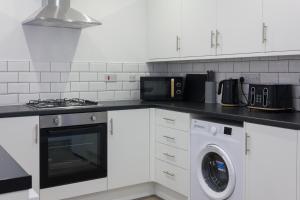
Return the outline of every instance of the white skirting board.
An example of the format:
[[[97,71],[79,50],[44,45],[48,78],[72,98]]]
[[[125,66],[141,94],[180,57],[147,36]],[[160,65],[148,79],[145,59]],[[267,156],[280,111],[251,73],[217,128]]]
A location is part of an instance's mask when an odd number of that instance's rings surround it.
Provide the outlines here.
[[[131,200],[149,196],[153,195],[157,195],[165,200],[188,200],[188,198],[177,193],[165,187],[155,183],[145,183],[143,184],[136,185],[134,186],[126,187],[105,192],[96,193],[69,199],[67,200],[122,200]],[[44,199],[39,199],[42,200]]]

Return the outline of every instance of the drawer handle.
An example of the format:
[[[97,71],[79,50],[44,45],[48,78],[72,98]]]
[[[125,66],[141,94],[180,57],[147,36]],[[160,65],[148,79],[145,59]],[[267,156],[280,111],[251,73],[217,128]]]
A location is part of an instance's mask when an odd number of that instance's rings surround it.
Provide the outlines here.
[[[169,176],[174,177],[175,177],[175,174],[173,173],[171,173],[167,171],[163,171],[163,173]]]
[[[174,140],[175,142],[176,139],[174,137],[164,136],[163,137],[167,139]]]
[[[171,155],[167,153],[163,153],[163,155],[164,155],[171,158],[175,158],[175,155]]]
[[[175,122],[175,120],[174,119],[166,118],[162,118],[168,123],[174,124]]]

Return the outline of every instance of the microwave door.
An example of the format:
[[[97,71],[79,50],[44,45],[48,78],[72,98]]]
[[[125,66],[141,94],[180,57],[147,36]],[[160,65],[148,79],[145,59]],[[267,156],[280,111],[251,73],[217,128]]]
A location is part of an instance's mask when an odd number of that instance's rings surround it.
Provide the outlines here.
[[[170,89],[171,87],[170,82],[169,82],[165,80],[157,80],[155,81],[146,81],[144,82],[143,91],[144,99],[151,100],[168,100],[170,97]]]

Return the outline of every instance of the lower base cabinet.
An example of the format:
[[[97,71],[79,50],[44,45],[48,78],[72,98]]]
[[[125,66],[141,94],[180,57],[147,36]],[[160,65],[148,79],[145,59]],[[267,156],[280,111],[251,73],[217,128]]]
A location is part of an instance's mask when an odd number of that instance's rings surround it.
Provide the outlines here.
[[[150,113],[149,109],[140,109],[136,110],[113,111],[108,112],[108,189],[114,189],[147,182],[150,182]]]
[[[297,200],[297,149],[298,131],[280,128],[266,126],[247,123],[245,123],[247,137],[246,174],[246,200]]]

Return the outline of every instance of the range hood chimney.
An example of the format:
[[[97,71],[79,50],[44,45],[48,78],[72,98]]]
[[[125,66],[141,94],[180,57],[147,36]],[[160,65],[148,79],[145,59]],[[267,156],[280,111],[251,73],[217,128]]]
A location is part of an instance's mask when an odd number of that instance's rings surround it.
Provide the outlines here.
[[[80,29],[89,27],[94,26],[101,25],[102,23],[70,7],[70,0],[45,0],[45,6],[33,14],[33,15],[23,22],[23,25],[28,25],[43,26],[54,27],[67,28]]]

